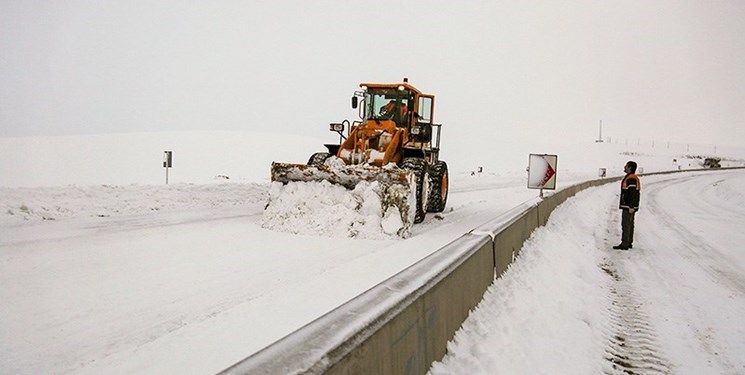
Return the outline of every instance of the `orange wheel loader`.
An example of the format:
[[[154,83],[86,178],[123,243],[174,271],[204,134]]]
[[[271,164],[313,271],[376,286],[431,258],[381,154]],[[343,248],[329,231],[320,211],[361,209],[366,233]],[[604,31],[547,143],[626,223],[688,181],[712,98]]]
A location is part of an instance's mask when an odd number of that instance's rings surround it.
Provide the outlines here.
[[[286,183],[297,181],[317,181],[324,180],[352,189],[361,181],[377,181],[383,186],[381,200],[385,209],[392,206],[398,208],[404,226],[422,222],[427,212],[442,212],[446,205],[448,194],[448,165],[439,159],[441,124],[433,123],[435,97],[420,91],[408,83],[405,77],[401,83],[362,83],[352,98],[352,107],[358,110],[360,119],[351,123],[346,120],[341,123],[330,123],[330,130],[340,135],[340,142],[336,144],[326,144],[327,151],[314,153],[305,164],[272,163],[271,180]],[[410,202],[412,196],[415,202]]]

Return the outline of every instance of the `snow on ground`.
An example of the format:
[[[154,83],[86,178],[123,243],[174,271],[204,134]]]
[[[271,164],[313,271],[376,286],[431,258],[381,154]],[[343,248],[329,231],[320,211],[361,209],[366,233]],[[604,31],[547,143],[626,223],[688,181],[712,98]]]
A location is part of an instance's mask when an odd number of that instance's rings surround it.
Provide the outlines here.
[[[503,170],[471,175],[468,171],[451,171],[451,193],[446,211],[412,227],[409,238],[379,236],[383,227],[352,237],[346,225],[316,227],[274,217],[263,209],[272,191],[268,179],[270,161],[303,162],[320,144],[284,135],[182,133],[0,139],[3,153],[0,164],[0,301],[0,373],[30,374],[41,373],[214,373],[289,333],[422,258],[465,233],[538,194],[526,188],[525,165],[506,165]],[[665,366],[678,369],[687,364],[680,359],[697,348],[712,354],[701,361],[726,372],[741,365],[731,358],[745,358],[724,329],[745,326],[740,319],[726,320],[725,312],[739,313],[741,295],[729,289],[741,281],[740,233],[743,183],[728,172],[716,172],[704,185],[670,184],[664,194],[655,194],[654,181],[677,180],[677,176],[645,178],[644,206],[638,217],[638,249],[619,255],[606,250],[619,235],[613,187],[595,189],[555,214],[567,216],[537,234],[520,259],[487,297],[504,299],[503,311],[488,313],[499,324],[498,334],[512,333],[511,351],[551,358],[579,358],[577,368],[599,369],[596,354],[613,355],[613,348],[572,352],[570,347],[546,345],[558,342],[562,332],[573,340],[615,337],[607,332],[607,322],[617,321],[612,312],[592,309],[607,306],[614,293],[635,296],[629,306],[643,305],[645,319],[659,315],[673,322],[653,321],[658,333],[681,332],[674,338],[693,343],[687,351],[660,337],[657,348]],[[665,148],[591,143],[537,148],[533,151],[559,154],[558,187],[597,177],[598,168],[606,167],[610,177],[619,175],[626,160],[635,159],[646,172],[700,167],[703,155]],[[465,366],[457,354],[444,362],[455,373],[468,373],[505,359],[494,359],[480,346]],[[700,307],[674,313],[675,301],[703,307],[694,296],[708,295],[708,305],[723,307],[718,315]],[[725,166],[745,164],[745,151],[719,148]],[[175,150],[170,185],[163,184],[162,150]],[[505,363],[524,372],[537,367],[528,354],[521,354]],[[685,285],[684,291],[693,291],[706,280],[720,280],[731,280],[682,297],[673,286]],[[327,198],[310,187],[297,188],[301,201]],[[338,211],[325,217],[354,217],[354,209],[334,206]],[[494,338],[469,339],[460,332],[458,341],[469,344]],[[271,220],[284,227],[282,231],[262,227]],[[316,233],[294,234],[286,229],[294,226]],[[731,268],[722,268],[713,253],[727,259]],[[675,324],[686,319],[694,329],[685,331]],[[691,234],[664,231],[668,228],[688,228]],[[685,208],[672,203],[694,201],[698,206]],[[689,284],[680,281],[680,274],[696,276]],[[531,328],[521,340],[518,325]],[[663,221],[655,212],[675,218],[679,221]],[[684,239],[674,247],[667,244],[678,236]],[[703,256],[692,251],[699,246],[707,250]],[[292,146],[277,150],[278,140]],[[696,272],[690,263],[707,265]],[[728,214],[711,226],[715,215]],[[552,294],[542,289],[551,280]],[[666,274],[659,265],[673,264]],[[720,300],[723,295],[731,296],[731,304]],[[382,212],[372,218],[382,222]]]
[[[712,374],[745,374],[745,253],[742,249],[745,234],[739,229],[745,226],[745,171],[642,177],[643,191],[633,250],[619,251],[610,248],[620,240],[620,227],[616,184],[589,189],[557,208],[546,226],[537,230],[525,244],[517,261],[490,288],[449,345],[448,355],[430,369],[430,374],[544,374],[548,373],[607,374],[639,373]]]
[[[129,215],[138,215],[179,210],[200,210],[218,207],[232,207],[267,202],[267,190],[265,185],[250,183],[233,184],[228,183],[195,184],[179,183],[159,186],[149,185],[134,185],[122,186],[116,185],[16,188],[0,188],[0,211],[0,224],[23,224],[27,221],[50,220],[59,220],[83,217],[107,217]]]

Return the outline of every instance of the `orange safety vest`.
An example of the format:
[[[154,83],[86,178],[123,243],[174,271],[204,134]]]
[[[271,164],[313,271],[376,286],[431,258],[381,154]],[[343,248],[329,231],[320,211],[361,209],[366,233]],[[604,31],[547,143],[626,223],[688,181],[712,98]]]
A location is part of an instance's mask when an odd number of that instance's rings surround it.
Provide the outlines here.
[[[635,173],[631,173],[623,178],[621,188],[625,190],[629,188],[628,180],[630,179],[634,179],[636,181],[636,185],[634,185],[637,191],[641,191],[641,184],[640,180],[636,174]]]
[[[639,196],[640,192],[641,184],[640,180],[636,174],[632,173],[627,175],[622,179],[621,184],[621,192],[620,197],[619,208],[623,209],[628,208],[633,208],[638,210],[639,202]],[[632,186],[629,182],[629,180],[635,181]],[[634,191],[628,189],[633,186],[635,188]]]

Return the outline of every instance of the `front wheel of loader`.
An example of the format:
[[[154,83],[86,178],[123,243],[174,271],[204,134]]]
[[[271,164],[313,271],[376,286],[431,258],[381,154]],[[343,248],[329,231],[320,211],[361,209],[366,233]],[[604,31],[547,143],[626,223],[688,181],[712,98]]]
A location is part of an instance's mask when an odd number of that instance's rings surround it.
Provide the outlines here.
[[[447,164],[443,161],[439,161],[431,166],[429,177],[430,178],[427,211],[438,213],[444,211],[447,202],[449,186],[448,181],[448,171]]]
[[[425,160],[420,158],[405,158],[401,164],[401,168],[408,169],[413,172],[415,181],[415,195],[416,199],[415,208],[415,214],[414,223],[420,223],[424,220],[428,206],[429,180],[428,166]]]
[[[312,154],[308,161],[307,165],[314,166],[322,165],[330,156],[331,158],[331,154],[327,152],[319,152]]]

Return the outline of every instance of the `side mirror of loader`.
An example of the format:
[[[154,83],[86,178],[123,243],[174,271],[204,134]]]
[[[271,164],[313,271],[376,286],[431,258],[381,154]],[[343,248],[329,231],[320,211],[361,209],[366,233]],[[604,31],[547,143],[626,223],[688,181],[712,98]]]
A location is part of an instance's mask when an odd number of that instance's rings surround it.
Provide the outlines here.
[[[358,98],[355,96],[353,96],[352,99],[352,108],[354,109],[358,108]]]

